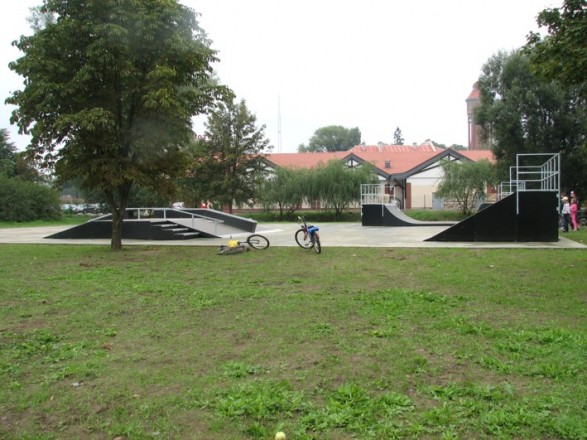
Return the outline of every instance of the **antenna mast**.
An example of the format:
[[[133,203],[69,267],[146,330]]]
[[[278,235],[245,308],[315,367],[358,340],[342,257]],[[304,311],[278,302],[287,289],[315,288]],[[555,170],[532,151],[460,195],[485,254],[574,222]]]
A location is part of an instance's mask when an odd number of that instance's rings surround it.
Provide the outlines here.
[[[281,116],[280,101],[280,97],[278,94],[278,131],[277,148],[277,152],[280,153],[282,152],[282,147],[281,126]]]

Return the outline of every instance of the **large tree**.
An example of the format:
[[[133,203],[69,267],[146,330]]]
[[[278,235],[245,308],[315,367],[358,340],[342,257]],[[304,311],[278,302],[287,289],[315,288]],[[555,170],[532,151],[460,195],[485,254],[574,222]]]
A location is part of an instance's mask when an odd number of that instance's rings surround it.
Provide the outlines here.
[[[529,33],[528,42],[524,49],[530,58],[531,68],[539,77],[547,81],[551,80],[572,91],[583,110],[587,105],[587,0],[564,0],[562,8],[553,8],[542,11],[538,16],[537,22],[540,27],[546,29],[547,34]],[[587,190],[587,172],[587,119],[584,111],[577,112],[575,124],[577,129],[569,132],[570,141],[565,144],[561,151],[563,158],[563,189],[579,191],[579,194],[585,194]]]
[[[193,150],[193,161],[190,167],[189,178],[184,180],[184,185],[192,189],[192,195],[203,200],[209,200],[226,207],[232,212],[233,204],[242,205],[254,201],[258,189],[264,177],[265,166],[261,155],[268,147],[269,143],[264,134],[265,126],[257,127],[255,115],[249,111],[244,100],[237,103],[230,97],[218,102],[215,109],[211,112],[205,125],[206,129],[203,138],[196,140]]]
[[[172,192],[171,178],[185,170],[182,146],[191,139],[191,117],[203,112],[222,89],[210,85],[211,63],[216,60],[205,34],[198,24],[195,12],[173,0],[45,0],[39,12],[54,16],[55,20],[44,20],[32,36],[23,36],[14,44],[25,54],[9,67],[26,79],[24,90],[15,92],[7,101],[19,107],[13,113],[12,122],[17,123],[21,133],[32,134],[30,148],[50,166],[55,165],[56,174],[61,182],[79,178],[83,188],[97,189],[104,193],[113,215],[111,248],[117,250],[121,248],[122,223],[132,187],[153,188],[160,192]]]
[[[308,146],[302,145],[298,147],[298,152],[322,152],[345,151],[357,145],[361,142],[361,133],[358,127],[350,129],[336,125],[321,127],[315,131],[314,135],[310,138]]]
[[[475,119],[483,128],[483,134],[495,155],[504,180],[509,178],[509,167],[515,165],[516,154],[525,153],[561,153],[562,161],[562,188],[573,186],[572,180],[585,179],[583,170],[587,167],[587,156],[582,153],[587,133],[587,104],[574,87],[566,87],[552,81],[545,80],[533,74],[528,56],[521,51],[515,51],[510,53],[501,52],[491,57],[482,69],[482,75],[479,80],[481,95],[481,104],[476,111]]]

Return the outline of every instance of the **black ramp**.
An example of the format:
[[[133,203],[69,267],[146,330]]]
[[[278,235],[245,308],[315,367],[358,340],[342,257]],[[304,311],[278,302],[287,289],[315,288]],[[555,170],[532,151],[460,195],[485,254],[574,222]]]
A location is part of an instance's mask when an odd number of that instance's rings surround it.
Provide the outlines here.
[[[370,205],[362,205],[362,226],[388,226],[395,227],[418,226],[450,226],[455,224],[455,222],[431,222],[419,221],[412,218],[403,213],[396,205],[372,204]]]
[[[168,240],[217,237],[242,232],[256,232],[257,221],[209,209],[189,209],[179,210],[162,208],[154,210],[149,219],[139,220],[129,217],[136,211],[132,209],[127,211],[122,227],[122,239],[157,240]],[[107,215],[46,237],[56,239],[107,239],[112,237],[112,215]],[[193,214],[198,214],[198,218],[192,219]],[[214,219],[219,220],[218,224]]]
[[[444,241],[501,242],[549,242],[558,241],[558,228],[557,197],[555,192],[520,192],[519,197],[520,213],[516,214],[516,194],[511,195],[491,205],[431,238],[425,241]]]

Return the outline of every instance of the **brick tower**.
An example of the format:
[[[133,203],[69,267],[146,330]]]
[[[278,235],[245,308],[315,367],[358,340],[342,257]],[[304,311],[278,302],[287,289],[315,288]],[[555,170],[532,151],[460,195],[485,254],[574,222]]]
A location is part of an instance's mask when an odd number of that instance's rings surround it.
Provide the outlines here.
[[[473,89],[466,100],[468,121],[468,150],[479,150],[486,149],[481,140],[481,127],[475,123],[474,116],[474,109],[480,105],[480,92],[478,83],[477,82],[473,85]]]

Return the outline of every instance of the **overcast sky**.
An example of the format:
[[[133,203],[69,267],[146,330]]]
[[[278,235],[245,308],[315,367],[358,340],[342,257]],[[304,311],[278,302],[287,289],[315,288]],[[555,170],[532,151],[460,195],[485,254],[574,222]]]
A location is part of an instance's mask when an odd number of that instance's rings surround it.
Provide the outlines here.
[[[399,126],[406,144],[421,143],[428,139],[448,145],[457,144],[467,146],[467,118],[465,101],[485,62],[500,50],[513,50],[525,44],[527,33],[537,30],[536,16],[542,9],[562,6],[562,0],[296,0],[180,0],[200,14],[200,23],[212,41],[220,59],[215,68],[221,81],[233,89],[239,99],[246,99],[248,109],[256,115],[258,126],[266,125],[265,132],[276,152],[295,152],[300,144],[307,144],[316,129],[329,125],[341,125],[347,128],[358,127],[366,144],[392,143],[395,129]],[[7,64],[21,55],[10,43],[21,35],[31,33],[25,18],[30,15],[29,8],[41,4],[41,0],[20,0],[4,4],[0,22],[0,97],[0,127],[9,129],[11,139],[21,149],[27,145],[27,138],[17,135],[17,129],[8,123],[13,107],[3,104],[11,92],[22,88],[22,79],[8,69]],[[200,133],[203,128],[201,119],[195,122],[195,130]]]

